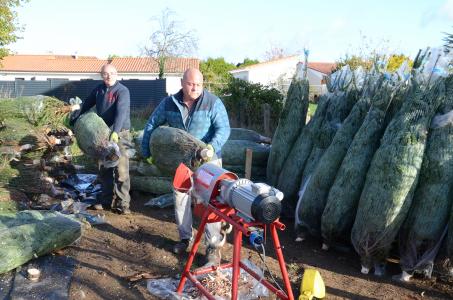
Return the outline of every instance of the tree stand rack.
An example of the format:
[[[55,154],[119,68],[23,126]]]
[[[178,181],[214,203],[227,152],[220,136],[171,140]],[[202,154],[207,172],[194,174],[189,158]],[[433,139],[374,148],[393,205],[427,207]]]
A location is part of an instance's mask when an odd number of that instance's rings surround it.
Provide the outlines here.
[[[238,297],[238,281],[241,268],[262,284],[279,298],[282,299],[294,300],[294,298],[277,232],[277,229],[281,230],[285,230],[285,225],[277,220],[269,224],[265,224],[256,222],[248,222],[242,218],[237,214],[235,209],[214,200],[211,200],[208,205],[198,204],[195,207],[195,214],[201,216],[201,222],[178,286],[177,293],[181,295],[187,278],[191,281],[206,298],[214,300],[215,299],[196,277],[196,276],[213,272],[220,269],[232,268],[232,282],[231,299],[236,300]],[[257,274],[240,261],[243,235],[249,237],[252,232],[250,228],[261,228],[266,233],[268,227],[273,241],[274,248],[279,264],[286,292],[277,288],[267,280]],[[233,257],[234,261],[216,266],[210,266],[190,271],[194,259],[207,223],[219,222],[223,221],[232,225],[234,234]]]

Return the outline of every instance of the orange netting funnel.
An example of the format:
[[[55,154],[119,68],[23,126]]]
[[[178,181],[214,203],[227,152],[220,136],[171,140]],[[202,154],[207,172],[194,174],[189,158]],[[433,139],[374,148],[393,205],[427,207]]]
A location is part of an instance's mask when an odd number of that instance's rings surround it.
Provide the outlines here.
[[[181,163],[176,170],[173,182],[173,185],[174,189],[180,192],[188,192],[191,187],[191,178],[193,174],[193,173],[185,164]]]

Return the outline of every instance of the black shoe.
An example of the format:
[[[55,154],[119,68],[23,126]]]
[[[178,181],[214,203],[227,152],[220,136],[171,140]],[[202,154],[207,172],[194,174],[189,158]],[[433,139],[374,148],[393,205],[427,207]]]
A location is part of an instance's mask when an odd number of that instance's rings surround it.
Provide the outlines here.
[[[221,264],[220,263],[221,258],[220,257],[220,248],[217,248],[210,246],[209,245],[206,249],[206,254],[204,259],[204,263],[203,267],[209,267],[217,265]]]
[[[176,254],[180,254],[184,253],[188,249],[190,241],[188,240],[190,239],[182,239],[181,241],[175,244],[173,248],[173,252]]]
[[[112,211],[115,213],[122,215],[130,215],[131,213],[130,209],[128,208],[123,208],[115,207],[117,208],[112,208]]]
[[[131,214],[131,210],[128,208],[121,208],[120,210],[120,214],[125,215],[129,215]]]

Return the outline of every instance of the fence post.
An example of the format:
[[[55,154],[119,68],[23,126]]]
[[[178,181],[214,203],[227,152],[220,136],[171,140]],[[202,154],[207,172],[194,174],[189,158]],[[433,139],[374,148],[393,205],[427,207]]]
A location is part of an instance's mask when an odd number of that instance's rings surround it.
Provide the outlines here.
[[[262,105],[263,114],[263,118],[264,134],[269,137],[271,136],[270,127],[270,105],[267,103],[266,103]]]
[[[251,178],[252,161],[253,157],[253,150],[248,148],[246,150],[245,170],[244,178],[245,176],[245,178],[250,180]]]

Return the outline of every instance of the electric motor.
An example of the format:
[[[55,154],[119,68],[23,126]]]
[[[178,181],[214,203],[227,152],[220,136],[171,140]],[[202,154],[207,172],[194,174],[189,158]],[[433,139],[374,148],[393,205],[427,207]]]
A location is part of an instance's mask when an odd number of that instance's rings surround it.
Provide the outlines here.
[[[220,196],[217,200],[235,208],[242,216],[250,220],[258,221],[267,224],[274,222],[280,216],[281,210],[281,201],[283,198],[283,193],[276,189],[264,183],[254,183],[247,179],[242,179],[234,180],[226,179],[221,181]]]
[[[196,170],[193,176],[193,188],[192,193],[198,201],[207,205],[213,199],[236,209],[241,216],[250,221],[254,220],[262,223],[269,224],[279,218],[281,211],[281,201],[283,198],[283,193],[277,189],[270,186],[264,183],[254,183],[246,178],[238,179],[237,175],[226,170],[214,164],[209,163],[205,163]]]

